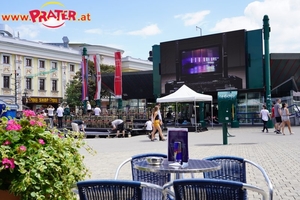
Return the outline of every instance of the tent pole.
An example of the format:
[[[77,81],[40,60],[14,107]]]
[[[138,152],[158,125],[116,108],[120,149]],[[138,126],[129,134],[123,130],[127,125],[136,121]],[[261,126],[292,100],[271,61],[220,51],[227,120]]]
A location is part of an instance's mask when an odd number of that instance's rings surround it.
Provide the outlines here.
[[[213,102],[211,100],[211,118],[212,126],[211,124],[213,130]]]
[[[195,132],[197,132],[197,118],[196,105],[196,101],[194,101],[194,105],[195,117]]]

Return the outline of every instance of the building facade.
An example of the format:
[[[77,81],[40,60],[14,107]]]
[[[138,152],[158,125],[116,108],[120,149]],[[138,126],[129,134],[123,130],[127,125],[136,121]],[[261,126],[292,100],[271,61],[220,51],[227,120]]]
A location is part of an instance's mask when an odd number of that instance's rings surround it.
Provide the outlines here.
[[[43,106],[52,105],[56,108],[60,102],[61,103],[64,96],[67,84],[71,80],[72,80],[75,74],[80,68],[81,59],[82,59],[80,51],[59,46],[55,46],[42,43],[25,40],[13,36],[9,29],[3,29],[4,26],[2,26],[0,37],[0,68],[1,74],[0,83],[1,87],[0,92],[0,97],[2,101],[9,105],[16,105],[20,111],[26,106],[34,110],[41,108]]]

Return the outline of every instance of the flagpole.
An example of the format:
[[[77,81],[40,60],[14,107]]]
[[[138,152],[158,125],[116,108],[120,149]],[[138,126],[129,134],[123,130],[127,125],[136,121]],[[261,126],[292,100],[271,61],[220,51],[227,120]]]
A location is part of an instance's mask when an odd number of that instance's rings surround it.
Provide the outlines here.
[[[83,47],[83,54],[82,52],[83,60],[84,65],[83,63],[83,65],[85,74],[82,74],[82,79],[85,80],[85,84],[83,84],[84,89],[82,90],[86,91],[81,95],[85,95],[83,97],[83,105],[84,109],[83,110],[83,114],[86,114],[87,113],[87,109],[88,93],[88,81],[87,77],[88,73],[88,61],[86,57],[88,56],[86,47]]]

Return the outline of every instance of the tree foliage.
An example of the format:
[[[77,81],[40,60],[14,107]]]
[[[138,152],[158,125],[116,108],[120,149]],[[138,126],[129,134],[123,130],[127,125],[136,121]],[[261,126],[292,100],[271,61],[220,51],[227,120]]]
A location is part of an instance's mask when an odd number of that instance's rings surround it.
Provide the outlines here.
[[[70,107],[78,106],[82,106],[83,105],[82,98],[82,75],[81,70],[78,70],[72,81],[70,81],[67,85],[64,102],[65,101]],[[95,105],[94,98],[95,93],[96,89],[96,75],[94,66],[94,62],[90,61],[88,61],[88,76],[89,74],[88,81],[88,96],[90,101],[92,105]],[[110,73],[114,72],[115,68],[113,65],[107,65],[101,64],[100,66],[101,70],[101,74]],[[101,97],[110,95],[109,94],[108,90],[107,92],[102,86],[101,88]]]

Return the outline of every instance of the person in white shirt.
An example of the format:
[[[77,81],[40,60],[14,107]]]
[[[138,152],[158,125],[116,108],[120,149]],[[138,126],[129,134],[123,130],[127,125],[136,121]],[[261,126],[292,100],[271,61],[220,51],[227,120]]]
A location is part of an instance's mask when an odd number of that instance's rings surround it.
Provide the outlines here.
[[[263,133],[265,129],[268,134],[268,132],[267,123],[270,117],[271,117],[269,111],[267,110],[265,105],[263,105],[263,107],[261,111],[260,112],[260,116],[263,122],[263,127],[262,131]]]
[[[92,110],[92,109],[91,105],[89,101],[87,101],[87,112],[89,116],[91,116]]]
[[[95,117],[96,116],[100,116],[101,110],[97,105],[94,110]]]
[[[63,114],[64,110],[62,106],[60,104],[59,106],[56,112],[57,112],[58,122],[58,128],[62,128],[63,127],[62,123],[63,125]]]
[[[147,120],[144,126],[144,127],[146,131],[147,136],[148,134],[149,139],[151,139],[151,135],[153,123],[151,117],[149,120],[148,118],[148,122]]]
[[[55,108],[51,105],[49,105],[47,109],[48,116],[50,123],[50,127],[53,128],[53,122],[54,112]]]

